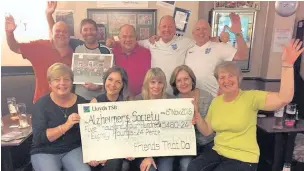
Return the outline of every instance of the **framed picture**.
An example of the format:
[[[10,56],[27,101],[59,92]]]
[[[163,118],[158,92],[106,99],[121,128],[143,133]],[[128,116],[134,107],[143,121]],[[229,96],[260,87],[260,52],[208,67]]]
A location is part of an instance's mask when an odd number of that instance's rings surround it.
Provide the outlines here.
[[[74,80],[73,84],[83,84],[86,82],[91,82],[98,85],[102,85],[103,83],[102,79],[104,74],[107,70],[113,66],[113,54],[98,54],[78,53],[74,53],[73,55],[72,64],[72,68],[74,75]]]
[[[56,22],[61,21],[65,22],[68,25],[69,31],[70,36],[74,36],[74,12],[71,10],[56,10],[55,15]]]
[[[173,18],[174,16],[174,18],[176,25],[176,29],[178,34],[185,33],[188,23],[191,12],[192,11],[180,8],[175,8]]]
[[[90,18],[97,22],[99,31],[98,35],[100,41],[106,41],[108,36],[118,36],[120,27],[125,24],[133,25],[136,31],[136,35],[139,40],[142,40],[150,37],[146,37],[148,36],[156,35],[157,23],[157,9],[87,9],[87,18]]]
[[[106,32],[106,27],[102,24],[97,24],[97,40],[103,42],[105,42],[107,37]]]
[[[214,8],[246,8],[244,9],[248,8],[253,9],[260,10],[260,1],[216,1],[218,2],[214,2]]]
[[[140,35],[139,39],[142,40],[150,38],[150,28],[140,28]]]

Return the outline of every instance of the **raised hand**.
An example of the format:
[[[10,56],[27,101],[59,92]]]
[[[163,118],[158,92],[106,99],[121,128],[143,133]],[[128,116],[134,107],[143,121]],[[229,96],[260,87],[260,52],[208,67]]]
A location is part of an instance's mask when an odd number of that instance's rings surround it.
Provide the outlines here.
[[[5,31],[8,33],[13,33],[17,26],[15,23],[14,18],[10,15],[8,16],[6,16],[5,19]]]
[[[47,3],[46,14],[53,14],[57,6],[57,1],[48,1]]]
[[[229,15],[231,22],[231,27],[226,26],[229,30],[235,33],[241,33],[241,23],[239,15],[234,13],[230,13]]]
[[[106,46],[112,48],[114,45],[115,47],[115,40],[113,36],[112,36],[106,40]]]
[[[160,39],[160,37],[156,35],[153,35],[155,36],[151,36],[149,39],[149,41],[152,45],[153,44]]]
[[[292,39],[294,40],[289,41],[291,42],[286,46],[287,45],[283,45],[282,63],[284,65],[293,65],[294,63],[300,55],[304,50],[304,47],[302,47],[303,42],[298,39],[296,40]]]

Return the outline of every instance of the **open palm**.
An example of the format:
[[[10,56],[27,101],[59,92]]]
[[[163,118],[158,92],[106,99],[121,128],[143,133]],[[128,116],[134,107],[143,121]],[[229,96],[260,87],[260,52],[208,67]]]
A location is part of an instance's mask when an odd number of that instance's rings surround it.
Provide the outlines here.
[[[283,62],[287,62],[285,63],[293,65],[294,63],[300,55],[304,50],[304,47],[302,47],[302,41],[298,40],[300,39],[294,40],[294,39],[290,41],[290,43],[286,46],[285,44],[283,47],[283,51],[282,58]]]
[[[5,31],[11,33],[16,29],[17,25],[15,23],[14,18],[10,15],[8,16],[6,16],[5,19]]]
[[[240,17],[239,15],[234,13],[230,13],[229,15],[231,22],[231,27],[226,26],[229,30],[235,33],[240,33],[241,31],[241,24]]]
[[[46,13],[49,14],[53,14],[57,6],[57,1],[48,1],[47,4]]]

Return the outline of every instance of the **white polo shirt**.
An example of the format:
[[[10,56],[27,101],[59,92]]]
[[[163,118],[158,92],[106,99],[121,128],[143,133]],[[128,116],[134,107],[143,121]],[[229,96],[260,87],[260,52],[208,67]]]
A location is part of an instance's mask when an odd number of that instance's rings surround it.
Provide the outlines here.
[[[169,94],[173,94],[172,88],[169,84],[170,78],[173,71],[177,66],[184,64],[187,51],[187,50],[195,45],[194,41],[188,38],[181,36],[174,36],[172,40],[170,42],[166,43],[161,40],[163,39],[161,39],[154,44],[150,44],[149,41],[145,40],[146,41],[140,41],[139,44],[146,47],[150,49],[152,61],[151,62],[151,67],[158,67],[162,69],[166,76],[168,86],[167,87],[167,91]]]
[[[218,90],[218,84],[216,79],[214,76],[214,72],[216,65],[223,61],[232,61],[237,50],[230,45],[225,43],[221,43],[213,42],[210,41],[200,47],[196,45],[188,50],[186,55],[185,64],[189,66],[193,71],[196,77],[196,86],[197,88],[205,90],[212,94],[213,96],[217,96]]]

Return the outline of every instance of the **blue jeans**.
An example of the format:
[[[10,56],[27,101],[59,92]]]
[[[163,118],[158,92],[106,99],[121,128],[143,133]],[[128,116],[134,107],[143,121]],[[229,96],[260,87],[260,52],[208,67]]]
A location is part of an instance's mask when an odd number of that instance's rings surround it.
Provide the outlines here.
[[[188,166],[191,161],[196,157],[193,156],[181,156],[183,157],[179,157],[179,171],[187,171]]]
[[[179,161],[179,171],[187,171],[189,163],[196,157],[194,156],[179,156],[175,158]],[[212,142],[208,143],[209,144],[201,145],[197,144],[197,154],[200,155],[203,151],[210,150],[211,150],[214,144],[213,140]]]
[[[157,171],[173,171],[173,167],[174,157],[172,156],[173,157],[169,156],[171,157],[153,157],[155,163],[157,167]],[[140,158],[139,160],[138,158],[138,167],[140,167],[140,165],[144,158]],[[156,171],[156,167],[155,169],[153,165],[152,164],[149,170],[150,171]]]
[[[224,157],[224,156],[219,155],[217,152],[212,149],[212,150],[205,151],[199,156],[193,160],[192,160],[188,166],[188,171],[256,171],[257,167],[257,163],[249,163]]]
[[[83,163],[82,151],[81,147],[77,147],[79,148],[74,149],[69,152],[60,154],[46,154],[42,153],[31,155],[31,162],[35,171],[61,171],[63,166],[64,170],[71,171],[90,171],[90,167],[86,164]]]

